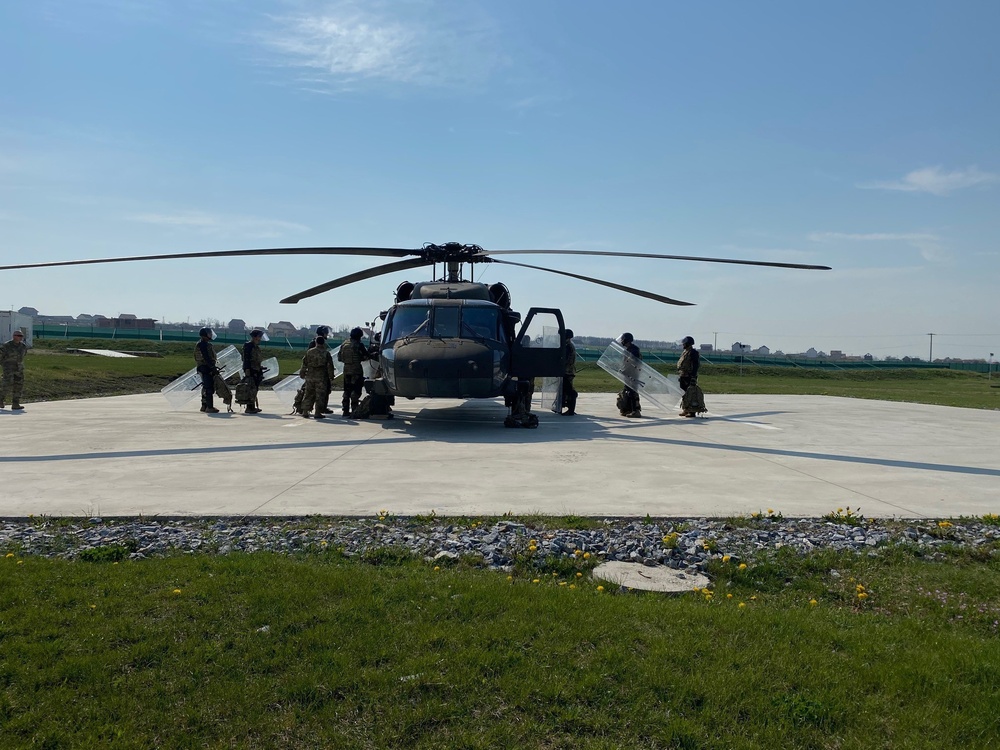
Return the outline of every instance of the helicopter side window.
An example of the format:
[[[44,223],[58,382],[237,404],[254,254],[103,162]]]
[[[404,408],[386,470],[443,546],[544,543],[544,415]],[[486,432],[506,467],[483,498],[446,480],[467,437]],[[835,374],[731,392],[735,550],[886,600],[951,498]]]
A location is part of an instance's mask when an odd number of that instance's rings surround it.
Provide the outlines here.
[[[459,337],[459,321],[461,308],[457,306],[451,307],[439,306],[435,308],[434,316],[433,333],[433,337],[450,338],[455,338]]]
[[[396,309],[390,323],[385,339],[387,343],[402,338],[416,336],[428,336],[430,333],[429,329],[430,309],[425,307],[410,308],[401,307]]]
[[[500,340],[498,311],[492,308],[465,306],[462,313],[462,338],[470,338],[492,340]]]

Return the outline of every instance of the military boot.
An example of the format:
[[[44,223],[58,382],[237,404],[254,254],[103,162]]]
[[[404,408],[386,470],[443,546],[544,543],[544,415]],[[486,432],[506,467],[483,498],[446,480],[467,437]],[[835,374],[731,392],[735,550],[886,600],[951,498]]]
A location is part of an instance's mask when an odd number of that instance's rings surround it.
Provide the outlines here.
[[[11,407],[12,410],[16,410],[19,411],[24,410],[24,407],[17,402],[14,402]]]

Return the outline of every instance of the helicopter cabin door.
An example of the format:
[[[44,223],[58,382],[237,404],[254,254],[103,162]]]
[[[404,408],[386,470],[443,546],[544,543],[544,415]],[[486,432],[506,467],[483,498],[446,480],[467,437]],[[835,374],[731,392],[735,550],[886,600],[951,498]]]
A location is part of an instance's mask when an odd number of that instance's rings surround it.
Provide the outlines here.
[[[519,379],[532,379],[538,377],[561,377],[565,370],[565,327],[561,310],[553,308],[531,308],[528,312],[523,324],[517,334],[511,348],[511,374]]]

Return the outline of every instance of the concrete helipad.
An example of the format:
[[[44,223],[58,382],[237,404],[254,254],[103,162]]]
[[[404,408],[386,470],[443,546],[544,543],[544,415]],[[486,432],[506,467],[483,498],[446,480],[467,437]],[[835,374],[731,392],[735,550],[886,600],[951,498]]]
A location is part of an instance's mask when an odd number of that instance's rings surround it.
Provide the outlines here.
[[[643,419],[619,418],[612,394],[582,394],[575,419],[541,411],[538,430],[503,428],[504,406],[494,401],[400,400],[393,420],[354,422],[335,417],[319,422],[288,416],[272,392],[261,392],[263,415],[203,415],[195,409],[173,412],[160,394],[28,404],[26,413],[0,412],[0,516],[55,515],[87,516],[298,515],[371,515],[381,508],[396,514],[572,514],[602,516],[724,516],[772,510],[789,517],[818,516],[849,505],[872,517],[946,517],[1000,513],[1000,412],[815,396],[741,396],[708,394],[710,418],[693,420],[649,410]]]

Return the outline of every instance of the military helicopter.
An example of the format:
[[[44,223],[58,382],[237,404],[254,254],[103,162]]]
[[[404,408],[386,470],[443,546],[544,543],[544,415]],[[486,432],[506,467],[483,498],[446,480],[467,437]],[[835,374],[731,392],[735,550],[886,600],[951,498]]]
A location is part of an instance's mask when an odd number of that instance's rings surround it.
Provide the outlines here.
[[[494,256],[518,254],[574,255],[675,260],[829,271],[827,266],[721,258],[625,252],[572,250],[486,250],[477,245],[452,242],[441,244],[428,243],[417,249],[357,247],[315,247],[230,250],[34,263],[0,266],[4,270],[155,260],[282,255],[350,255],[404,258],[334,279],[280,300],[289,305],[310,297],[377,276],[430,266],[434,280],[414,283],[405,280],[397,287],[393,304],[373,321],[370,352],[377,365],[374,379],[365,382],[375,405],[373,415],[390,416],[394,397],[471,398],[503,397],[511,411],[504,424],[508,426],[538,426],[537,416],[529,411],[535,378],[559,377],[564,373],[566,329],[561,311],[557,308],[531,307],[524,318],[513,309],[509,289],[502,283],[487,284],[463,278],[463,267],[483,263],[496,263],[552,273],[603,286],[665,304],[686,306],[694,304],[606,280],[550,268],[502,259]]]

